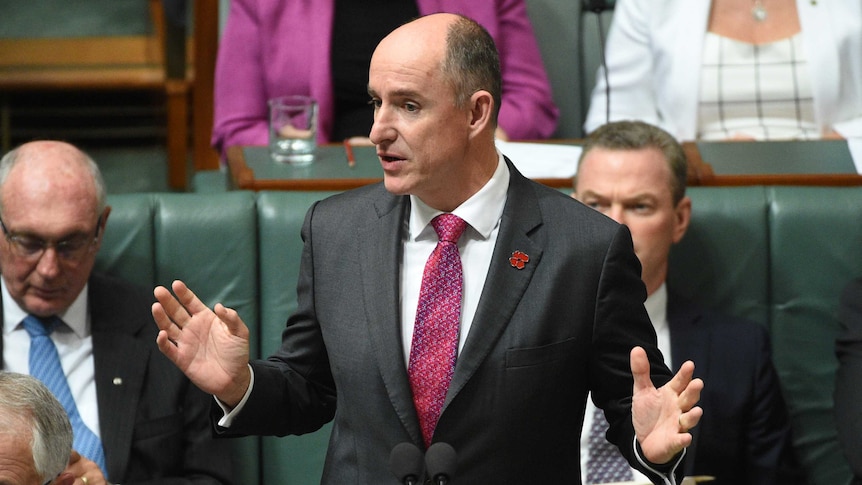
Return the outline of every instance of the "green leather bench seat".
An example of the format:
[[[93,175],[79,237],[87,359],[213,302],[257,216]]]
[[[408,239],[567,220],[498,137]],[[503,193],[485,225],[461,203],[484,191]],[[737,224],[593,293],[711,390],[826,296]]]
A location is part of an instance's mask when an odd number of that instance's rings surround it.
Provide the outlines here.
[[[669,283],[681,292],[709,307],[750,318],[770,328],[776,363],[790,411],[796,445],[811,485],[849,483],[850,473],[837,444],[832,409],[833,377],[837,364],[833,348],[838,331],[837,308],[840,289],[855,276],[862,275],[862,188],[749,187],[696,187],[688,189],[693,201],[693,223],[684,240],[672,250]],[[333,192],[239,192],[180,194],[122,194],[108,197],[113,209],[97,263],[98,268],[146,286],[165,285],[178,278],[185,280],[209,306],[219,302],[237,309],[250,328],[252,356],[266,356],[278,347],[286,316],[296,308],[295,285],[301,251],[300,228],[309,205]],[[236,461],[239,472],[238,483],[254,485],[302,485],[319,483],[331,427],[327,426],[315,433],[288,437],[249,437],[236,440]]]

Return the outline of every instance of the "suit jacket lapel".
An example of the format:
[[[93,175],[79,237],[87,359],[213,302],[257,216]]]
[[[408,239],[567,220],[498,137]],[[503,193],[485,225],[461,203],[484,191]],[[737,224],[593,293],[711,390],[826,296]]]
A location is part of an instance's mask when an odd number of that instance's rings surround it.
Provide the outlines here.
[[[542,246],[533,239],[533,231],[541,225],[542,219],[537,200],[533,192],[529,181],[518,172],[507,159],[511,176],[510,185],[497,239],[486,281],[469,334],[459,357],[444,407],[453,400],[485,359],[510,321],[542,257]],[[520,251],[529,256],[529,262],[521,269],[514,267],[509,260],[514,251]]]
[[[393,196],[383,190],[381,184],[381,196],[374,205],[378,217],[359,232],[358,237],[360,244],[360,280],[368,315],[373,315],[376,319],[368,319],[369,332],[380,372],[393,406],[407,431],[416,443],[421,443],[422,439],[405,365],[401,339],[399,270],[402,248],[403,225],[406,213],[409,209],[409,198]]]
[[[130,329],[122,328],[122,321],[100,302],[110,300],[109,296],[99,296],[102,290],[100,285],[91,278],[89,299],[92,324],[94,364],[101,439],[105,450],[109,478],[116,480],[119,472],[126,469],[129,460],[139,397],[146,373],[150,350],[142,346],[136,345]]]

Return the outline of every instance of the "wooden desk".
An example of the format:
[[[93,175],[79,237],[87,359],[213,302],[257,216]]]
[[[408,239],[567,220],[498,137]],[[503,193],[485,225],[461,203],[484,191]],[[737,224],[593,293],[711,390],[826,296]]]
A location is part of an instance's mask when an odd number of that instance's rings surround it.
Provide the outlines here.
[[[857,174],[845,142],[838,140],[782,142],[687,142],[682,144],[688,159],[688,185],[695,186],[788,185],[827,186],[851,186],[862,185],[862,175]],[[315,162],[305,167],[273,162],[270,158],[267,147],[231,147],[227,150],[230,178],[233,188],[251,190],[347,190],[383,180],[383,172],[373,147],[353,147],[357,165],[349,168],[342,144],[319,146]],[[571,188],[573,181],[571,177],[534,180],[554,188]],[[547,143],[580,144],[579,140],[548,140]]]
[[[374,147],[353,147],[356,163],[353,168],[348,165],[346,154],[341,144],[330,144],[318,147],[314,162],[305,166],[298,166],[271,161],[267,146],[230,147],[226,150],[231,188],[247,190],[293,190],[322,191],[346,190],[381,181],[383,177],[383,172]],[[570,176],[565,178],[540,178],[536,181],[555,188],[571,188],[573,180]]]
[[[849,186],[862,185],[862,176],[856,171],[845,140],[816,140],[811,141],[761,142],[687,142],[682,144],[689,163],[688,184],[694,186],[790,185],[811,186]]]

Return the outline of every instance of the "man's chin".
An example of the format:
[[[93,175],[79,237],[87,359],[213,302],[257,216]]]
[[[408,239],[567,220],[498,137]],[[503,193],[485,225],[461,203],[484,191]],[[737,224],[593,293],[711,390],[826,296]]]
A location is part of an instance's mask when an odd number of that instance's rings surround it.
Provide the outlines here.
[[[24,301],[22,307],[29,313],[39,317],[47,317],[61,313],[65,309],[64,302],[57,299],[48,299],[40,297],[27,297]]]

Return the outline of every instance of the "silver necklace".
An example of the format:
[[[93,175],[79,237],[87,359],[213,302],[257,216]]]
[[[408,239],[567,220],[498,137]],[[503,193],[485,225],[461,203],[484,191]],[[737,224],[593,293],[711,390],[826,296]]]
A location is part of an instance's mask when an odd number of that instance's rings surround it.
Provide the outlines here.
[[[766,20],[768,15],[767,11],[762,2],[762,0],[754,0],[754,4],[751,10],[752,16],[756,22],[762,22]]]

